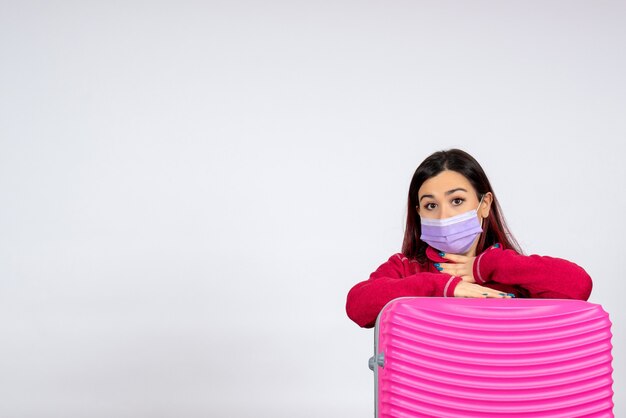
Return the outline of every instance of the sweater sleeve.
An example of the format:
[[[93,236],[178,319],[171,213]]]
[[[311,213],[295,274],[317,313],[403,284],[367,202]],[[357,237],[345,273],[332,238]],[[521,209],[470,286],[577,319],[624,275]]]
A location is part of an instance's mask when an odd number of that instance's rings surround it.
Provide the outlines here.
[[[395,298],[409,296],[422,296],[453,297],[456,285],[460,282],[462,278],[442,273],[437,273],[413,271],[403,262],[404,256],[400,254],[394,254],[375,271],[371,274],[369,279],[359,283],[352,287],[347,296],[346,310],[349,317],[361,327],[370,328],[374,326],[377,316],[385,305]],[[419,270],[416,263],[412,270]]]
[[[510,249],[504,249],[497,246],[489,248],[476,258],[473,268],[474,276],[477,283],[482,285],[487,282],[492,282],[520,286],[529,291],[529,297],[534,298],[575,299],[585,300],[589,298],[592,288],[592,280],[583,268],[567,260],[545,256],[533,255],[528,256],[520,254]]]

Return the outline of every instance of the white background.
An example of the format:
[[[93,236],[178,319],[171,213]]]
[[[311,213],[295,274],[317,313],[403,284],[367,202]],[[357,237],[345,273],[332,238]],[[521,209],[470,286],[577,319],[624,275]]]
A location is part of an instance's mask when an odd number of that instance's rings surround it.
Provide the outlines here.
[[[417,165],[433,151],[459,146],[476,157],[488,174],[511,227],[526,252],[566,258],[584,267],[595,281],[590,302],[601,303],[613,319],[616,417],[626,415],[624,282],[626,85],[626,3],[622,1],[369,1],[47,2],[1,1],[0,12],[0,417],[369,417],[373,415],[373,376],[366,364],[373,350],[373,331],[360,329],[345,316],[345,293],[401,247],[409,181]]]

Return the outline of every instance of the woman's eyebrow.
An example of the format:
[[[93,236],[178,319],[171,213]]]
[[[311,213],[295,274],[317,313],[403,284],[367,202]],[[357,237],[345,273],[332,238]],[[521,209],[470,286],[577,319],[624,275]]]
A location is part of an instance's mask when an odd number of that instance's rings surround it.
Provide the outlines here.
[[[467,193],[467,190],[459,187],[459,188],[452,189],[444,193],[445,195],[449,195],[458,191],[463,191]],[[434,198],[434,196],[429,194],[424,194],[426,195],[422,195],[419,200],[421,203],[421,200],[427,197],[435,199]]]
[[[463,192],[468,193],[466,192],[468,191],[461,187],[457,187],[456,189],[449,190],[443,194],[447,195],[446,196],[450,195],[455,192]],[[420,203],[424,197],[429,197],[432,199],[434,199],[436,197],[430,194],[426,194],[421,196],[420,199]]]
[[[422,199],[427,198],[427,197],[435,199],[434,198],[434,196],[432,195],[425,194],[427,195],[422,195],[420,199],[419,198],[420,203]]]
[[[446,192],[445,191],[445,195],[449,195],[457,191],[462,191],[467,192],[467,190],[463,188],[456,188],[451,190],[450,190]]]

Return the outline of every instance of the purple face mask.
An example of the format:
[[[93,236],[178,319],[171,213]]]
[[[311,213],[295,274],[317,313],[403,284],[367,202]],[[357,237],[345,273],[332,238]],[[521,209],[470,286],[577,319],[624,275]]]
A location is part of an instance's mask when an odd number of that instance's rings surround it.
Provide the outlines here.
[[[476,237],[483,231],[477,215],[478,208],[459,215],[443,219],[429,219],[421,217],[421,227],[422,233],[420,239],[432,247],[447,253],[459,254],[463,254],[470,249]],[[482,202],[482,197],[479,206]]]

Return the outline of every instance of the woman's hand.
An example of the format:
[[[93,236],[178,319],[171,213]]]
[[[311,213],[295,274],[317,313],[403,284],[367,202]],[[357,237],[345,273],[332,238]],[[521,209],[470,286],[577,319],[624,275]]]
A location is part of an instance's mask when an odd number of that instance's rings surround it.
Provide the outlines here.
[[[440,271],[454,276],[461,277],[463,281],[471,283],[476,283],[473,274],[473,265],[476,257],[470,257],[462,255],[452,254],[445,253],[447,254],[443,257],[455,263],[438,263],[435,265],[438,269]]]
[[[470,283],[465,281],[460,281],[457,285],[454,290],[454,296],[457,297],[482,298],[510,298],[513,297],[509,294],[498,291],[490,288],[484,287],[474,283]]]

